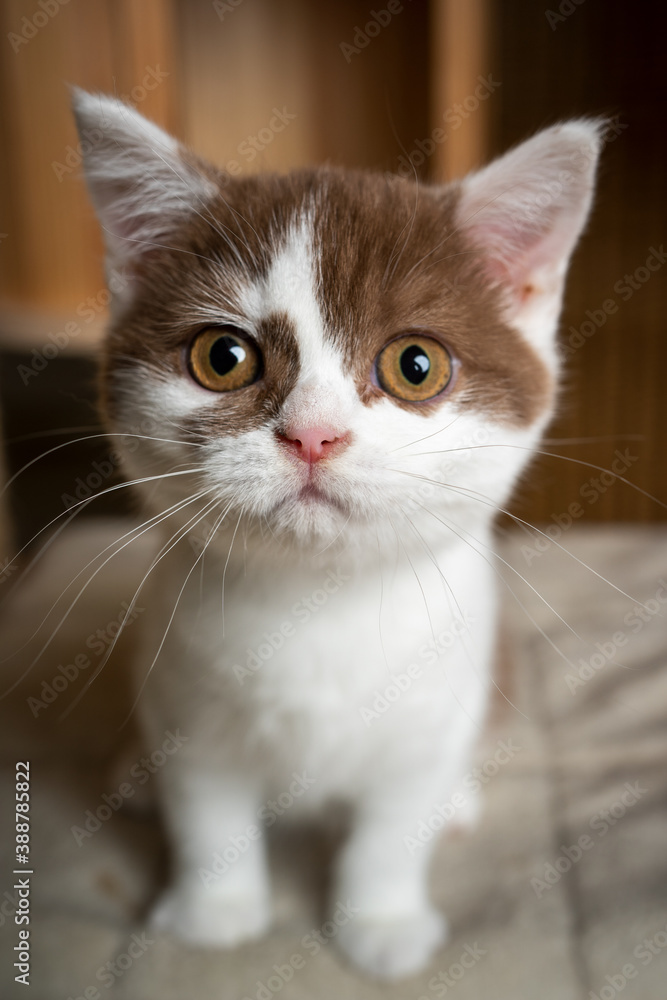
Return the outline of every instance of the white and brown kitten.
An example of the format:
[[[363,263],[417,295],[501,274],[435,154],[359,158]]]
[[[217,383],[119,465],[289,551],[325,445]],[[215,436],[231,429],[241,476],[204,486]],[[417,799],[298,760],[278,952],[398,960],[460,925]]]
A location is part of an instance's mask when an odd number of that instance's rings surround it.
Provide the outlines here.
[[[157,925],[195,944],[230,946],[262,934],[270,924],[271,908],[262,822],[280,795],[294,817],[342,799],[351,807],[352,827],[335,866],[332,903],[354,914],[336,936],[342,951],[363,970],[388,979],[419,970],[445,938],[445,921],[429,901],[427,870],[433,842],[418,852],[405,847],[420,821],[457,788],[486,714],[496,622],[492,526],[552,415],[559,368],[555,337],[568,261],[590,209],[600,132],[598,123],[578,120],[551,127],[460,183],[426,186],[394,176],[326,168],[233,179],[197,158],[131,108],[105,96],[75,93],[78,128],[100,137],[84,156],[87,182],[106,237],[113,314],[104,349],[103,406],[131,478],[164,543],[143,595],[143,655],[137,666],[140,713],[148,746],[160,746],[166,730],[180,729],[189,739],[161,775],[161,801],[173,852],[173,880],[153,914]],[[443,634],[454,637],[429,666],[423,649]],[[383,712],[372,708],[388,686],[393,700]]]

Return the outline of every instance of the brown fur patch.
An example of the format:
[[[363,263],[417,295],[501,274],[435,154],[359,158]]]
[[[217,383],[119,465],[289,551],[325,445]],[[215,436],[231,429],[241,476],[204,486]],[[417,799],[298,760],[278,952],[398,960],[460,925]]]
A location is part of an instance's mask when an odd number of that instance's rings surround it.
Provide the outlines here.
[[[518,425],[530,424],[548,403],[553,389],[551,375],[531,347],[502,318],[500,297],[483,270],[480,250],[470,245],[454,221],[459,189],[416,188],[413,182],[396,177],[335,169],[321,169],[235,180],[225,183],[211,205],[176,228],[169,247],[151,249],[141,257],[136,269],[137,294],[129,312],[109,332],[103,376],[105,409],[113,415],[116,397],[110,373],[135,359],[165,374],[183,374],[182,352],[195,331],[216,322],[234,322],[243,329],[243,286],[265,276],[290,227],[304,211],[310,211],[314,221],[318,297],[328,337],[338,345],[355,376],[360,396],[369,406],[384,393],[372,381],[374,358],[388,341],[402,332],[419,328],[439,337],[461,364],[450,396],[465,406]],[[265,373],[258,383],[236,393],[220,394],[203,417],[192,418],[192,433],[238,433],[274,418],[298,376],[298,344],[288,316],[265,319],[256,335],[265,357]],[[423,404],[394,401],[412,412],[431,413],[448,395]]]
[[[385,394],[368,381],[368,372],[384,344],[405,331],[420,329],[435,334],[461,363],[452,394],[462,398],[465,406],[519,425],[531,423],[549,402],[553,386],[549,371],[520,334],[503,322],[500,297],[483,270],[480,251],[469,244],[454,222],[458,191],[455,185],[445,191],[424,187],[417,190],[413,183],[394,177],[381,177],[360,173],[330,172],[318,196],[316,220],[320,302],[331,338],[344,345],[346,357],[354,368],[361,398],[370,403]],[[446,396],[419,405],[395,399],[403,408],[430,413]]]

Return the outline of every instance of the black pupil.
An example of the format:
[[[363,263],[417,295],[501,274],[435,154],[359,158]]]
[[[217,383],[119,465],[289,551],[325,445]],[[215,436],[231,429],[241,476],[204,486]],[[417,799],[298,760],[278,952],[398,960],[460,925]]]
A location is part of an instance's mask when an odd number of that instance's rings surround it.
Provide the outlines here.
[[[210,348],[209,359],[212,368],[218,375],[223,376],[227,374],[238,364],[244,361],[246,357],[246,352],[243,346],[234,338],[228,335],[224,335],[216,340]]]
[[[419,385],[425,380],[429,373],[431,365],[430,361],[423,348],[416,345],[412,345],[404,350],[400,357],[400,368],[402,373],[406,380],[415,385]]]

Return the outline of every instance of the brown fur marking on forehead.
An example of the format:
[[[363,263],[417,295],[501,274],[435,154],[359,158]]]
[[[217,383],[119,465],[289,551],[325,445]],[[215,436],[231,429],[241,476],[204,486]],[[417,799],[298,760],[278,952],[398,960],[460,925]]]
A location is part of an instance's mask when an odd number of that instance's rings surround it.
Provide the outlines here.
[[[464,406],[519,425],[531,423],[550,400],[552,380],[544,364],[522,337],[502,320],[500,296],[483,274],[479,249],[469,245],[454,224],[458,190],[455,184],[445,189],[419,187],[399,177],[325,168],[231,180],[203,165],[208,177],[217,180],[221,193],[176,228],[168,246],[144,252],[136,267],[137,294],[128,313],[110,328],[103,371],[107,409],[113,410],[108,374],[126,359],[141,361],[165,373],[182,374],[181,350],[196,329],[214,322],[232,321],[243,327],[243,288],[265,277],[295,222],[307,214],[313,219],[316,291],[329,339],[337,345],[354,374],[362,400],[369,403],[384,395],[371,381],[374,359],[386,342],[407,329],[434,330],[461,362],[454,395]],[[254,386],[240,392],[238,401],[240,430],[263,423],[275,412],[298,376],[298,341],[287,316],[275,317],[258,331],[266,357],[267,381],[261,403]],[[394,403],[413,412],[431,413],[443,400],[417,406],[395,399]]]
[[[113,376],[120,368],[138,362],[162,374],[186,376],[182,360],[183,349],[196,331],[207,325],[228,322],[248,329],[243,305],[244,287],[264,277],[303,204],[309,178],[299,183],[294,175],[285,178],[269,175],[226,182],[226,176],[201,163],[199,167],[220,184],[220,194],[207,206],[198,204],[190,219],[175,227],[168,244],[143,252],[134,269],[136,292],[129,310],[111,325],[106,339],[102,367],[102,409],[113,420],[120,382]],[[218,429],[231,434],[231,413],[236,412],[238,420],[237,434],[261,425],[275,415],[298,378],[299,348],[292,321],[285,314],[266,317],[254,331],[263,350],[267,379],[231,395],[221,394],[214,410],[228,413],[230,420],[218,421]],[[206,416],[206,428],[213,431],[215,421]],[[228,409],[230,399],[235,411]]]
[[[367,379],[378,351],[391,339],[407,330],[434,331],[461,363],[454,392],[464,406],[519,425],[530,424],[549,403],[554,389],[552,377],[534,350],[518,332],[503,322],[500,295],[488,280],[483,269],[480,249],[471,245],[454,222],[459,193],[457,184],[444,189],[419,187],[401,178],[331,171],[318,191],[314,219],[316,253],[319,271],[318,296],[329,337],[341,348],[353,369],[362,400],[371,403],[385,394]],[[415,408],[414,404],[395,399],[396,404],[414,412],[430,413],[443,402],[442,398]]]

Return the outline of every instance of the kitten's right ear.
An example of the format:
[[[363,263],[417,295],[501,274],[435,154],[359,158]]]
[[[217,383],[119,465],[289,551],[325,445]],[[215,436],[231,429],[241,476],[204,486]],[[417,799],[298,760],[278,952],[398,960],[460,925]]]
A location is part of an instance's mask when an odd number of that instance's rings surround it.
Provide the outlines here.
[[[174,139],[131,107],[114,98],[73,88],[73,108],[81,143],[85,175],[91,198],[104,231],[107,254],[108,277],[112,290],[124,288],[131,282],[132,266],[141,256],[159,244],[169,243],[169,236],[181,221],[194,211],[200,211],[217,189],[203,166]]]
[[[458,223],[477,250],[487,276],[504,291],[508,319],[517,324],[533,343],[545,345],[551,343],[561,305],[565,278],[570,257],[588,217],[595,183],[596,166],[606,126],[603,120],[578,119],[546,129],[462,181],[458,211]]]

